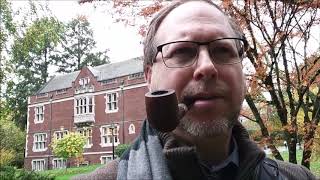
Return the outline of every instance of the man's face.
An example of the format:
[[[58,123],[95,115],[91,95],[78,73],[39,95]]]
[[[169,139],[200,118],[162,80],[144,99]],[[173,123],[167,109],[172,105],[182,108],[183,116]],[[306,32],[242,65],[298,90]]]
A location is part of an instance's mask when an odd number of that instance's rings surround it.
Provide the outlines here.
[[[212,136],[220,134],[228,133],[234,122],[237,118],[244,98],[244,81],[241,63],[229,65],[222,65],[214,64],[207,50],[207,46],[200,46],[199,51],[198,59],[192,66],[181,68],[170,68],[166,67],[162,60],[161,52],[158,53],[154,65],[147,70],[146,75],[150,90],[174,89],[180,103],[192,99],[192,104],[189,110],[185,116],[181,121],[179,127],[194,136]],[[163,21],[158,30],[156,36],[156,44],[159,45],[174,41],[190,41],[205,42],[214,40],[219,38],[236,37],[226,17],[217,9],[211,5],[203,2],[188,2],[171,11]]]

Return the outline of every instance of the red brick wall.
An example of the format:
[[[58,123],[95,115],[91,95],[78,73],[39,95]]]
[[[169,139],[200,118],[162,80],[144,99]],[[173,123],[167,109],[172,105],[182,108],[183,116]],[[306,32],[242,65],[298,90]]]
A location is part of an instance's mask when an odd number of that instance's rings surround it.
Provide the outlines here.
[[[69,131],[76,131],[77,127],[74,123],[74,92],[78,85],[79,79],[88,76],[91,78],[90,82],[94,86],[95,92],[91,93],[94,97],[94,104],[95,122],[91,125],[92,129],[92,135],[93,147],[85,149],[85,153],[90,153],[84,156],[86,160],[90,161],[90,164],[100,163],[100,157],[103,153],[105,155],[107,154],[112,155],[112,147],[100,147],[101,140],[100,127],[103,125],[109,125],[113,122],[120,125],[119,134],[120,143],[123,143],[123,133],[124,137],[125,143],[131,143],[136,138],[139,133],[142,123],[146,116],[145,109],[144,95],[148,90],[146,86],[138,87],[133,86],[139,85],[141,86],[145,82],[143,78],[128,80],[128,77],[120,77],[116,83],[108,85],[102,85],[95,80],[88,68],[84,68],[79,74],[77,78],[73,83],[73,87],[68,89],[65,94],[57,94],[56,91],[48,93],[48,97],[37,98],[36,96],[30,97],[28,126],[27,151],[27,156],[25,159],[25,169],[31,169],[31,163],[32,159],[47,159],[48,156],[53,156],[49,149],[43,152],[32,152],[33,142],[33,137],[34,133],[47,133],[47,146],[50,142],[50,132],[52,134],[63,127]],[[118,93],[118,111],[114,113],[105,113],[106,101],[105,96],[110,91]],[[40,105],[44,104],[45,108],[44,113],[44,122],[36,124],[34,122],[34,106]],[[128,129],[130,124],[134,124],[135,128],[135,134],[130,134]],[[119,84],[124,79],[124,86],[123,95],[119,86]],[[50,101],[51,94],[53,99]],[[124,119],[124,128],[122,123]],[[50,165],[52,161],[50,160]]]

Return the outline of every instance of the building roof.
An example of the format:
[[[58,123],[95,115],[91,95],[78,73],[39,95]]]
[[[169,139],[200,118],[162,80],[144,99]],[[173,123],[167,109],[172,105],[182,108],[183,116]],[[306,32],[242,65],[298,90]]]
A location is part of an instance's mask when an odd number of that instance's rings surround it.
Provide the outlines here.
[[[91,72],[93,73],[97,80],[97,81],[101,81],[109,79],[111,79],[124,76],[141,72],[143,72],[143,63],[142,58],[139,57],[131,59],[128,60],[115,63],[107,64],[102,65],[94,67],[88,67]],[[72,87],[72,82],[76,79],[80,72],[81,71],[76,71],[74,72],[62,75],[58,75],[51,78],[36,94],[40,94],[58,90]]]

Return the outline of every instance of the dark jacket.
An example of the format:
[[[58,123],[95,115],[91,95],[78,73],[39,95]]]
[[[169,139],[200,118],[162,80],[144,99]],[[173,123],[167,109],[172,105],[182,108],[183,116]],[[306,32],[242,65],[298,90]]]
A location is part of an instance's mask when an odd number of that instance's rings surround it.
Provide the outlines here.
[[[266,158],[265,154],[254,142],[249,139],[249,135],[243,126],[239,122],[233,127],[233,136],[236,140],[239,152],[239,167],[235,172],[228,172],[234,175],[232,179],[239,180],[312,180],[317,179],[308,169],[303,166],[281,161],[274,160]],[[192,180],[197,179],[216,179],[213,175],[205,172],[203,168],[200,164],[193,147],[182,145],[172,136],[167,133],[159,133],[159,137],[163,146],[163,152],[167,160],[167,163],[173,179],[188,179]],[[117,170],[119,159],[117,159],[89,174],[78,176],[72,179],[82,180],[101,179],[116,179],[117,175]]]

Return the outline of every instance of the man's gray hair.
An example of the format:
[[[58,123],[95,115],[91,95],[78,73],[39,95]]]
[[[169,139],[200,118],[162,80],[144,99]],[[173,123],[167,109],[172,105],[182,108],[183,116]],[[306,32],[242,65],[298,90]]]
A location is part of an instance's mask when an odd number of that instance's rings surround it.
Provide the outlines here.
[[[214,3],[210,0],[176,0],[171,3],[163,8],[154,16],[149,25],[148,31],[144,41],[144,49],[143,47],[144,55],[143,59],[144,61],[144,71],[146,71],[147,66],[152,65],[157,53],[157,49],[155,41],[155,36],[160,25],[165,17],[173,10],[183,4],[193,1],[198,1],[207,3],[213,6],[223,13],[223,14],[227,16],[229,20],[229,25],[230,23],[231,27],[238,38],[242,38],[243,34],[239,27],[232,18],[229,17],[218,5]]]

